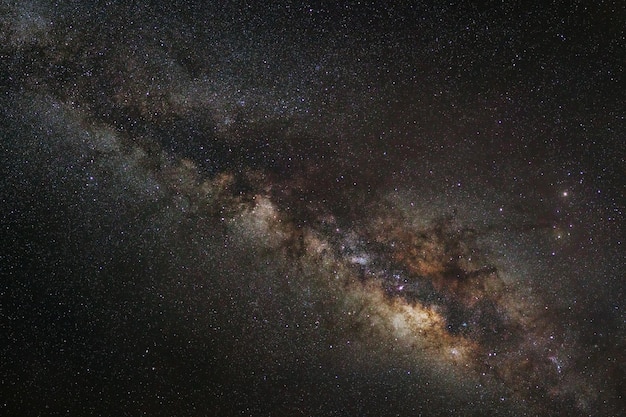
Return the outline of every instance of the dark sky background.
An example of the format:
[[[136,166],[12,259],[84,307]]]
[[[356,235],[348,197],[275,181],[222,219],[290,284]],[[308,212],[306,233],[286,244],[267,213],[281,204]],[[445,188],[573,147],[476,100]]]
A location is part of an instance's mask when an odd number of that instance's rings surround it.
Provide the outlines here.
[[[0,1],[0,415],[327,416],[619,416],[626,410],[626,341],[624,227],[626,179],[626,6],[620,1],[522,2],[259,2]]]

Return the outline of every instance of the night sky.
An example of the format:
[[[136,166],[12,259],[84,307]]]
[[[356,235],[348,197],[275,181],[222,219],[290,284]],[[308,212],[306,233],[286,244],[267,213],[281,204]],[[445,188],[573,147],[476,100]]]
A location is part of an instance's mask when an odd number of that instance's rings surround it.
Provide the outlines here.
[[[247,1],[0,1],[0,415],[239,416],[620,416],[626,411],[626,229],[626,5],[623,1],[347,2]]]

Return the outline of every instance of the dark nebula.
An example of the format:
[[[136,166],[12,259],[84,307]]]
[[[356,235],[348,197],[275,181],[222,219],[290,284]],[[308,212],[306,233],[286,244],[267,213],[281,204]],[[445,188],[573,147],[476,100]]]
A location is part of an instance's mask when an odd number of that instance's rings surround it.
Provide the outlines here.
[[[0,415],[325,416],[621,416],[626,412],[626,346],[624,220],[626,181],[626,7],[620,1],[554,3],[472,2],[260,2],[0,1],[0,182],[2,246],[0,253]]]

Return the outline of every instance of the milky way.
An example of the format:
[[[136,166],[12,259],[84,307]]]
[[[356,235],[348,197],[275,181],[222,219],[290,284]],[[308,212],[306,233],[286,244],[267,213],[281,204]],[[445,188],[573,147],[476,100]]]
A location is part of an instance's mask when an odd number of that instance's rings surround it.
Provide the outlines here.
[[[157,3],[113,2],[11,2],[0,2],[0,96],[2,231],[0,306],[0,410],[6,415],[230,415],[315,416],[562,415],[619,416],[625,409],[626,318],[624,314],[625,96],[624,74],[626,11],[618,2],[586,5],[386,5],[354,1],[335,6],[293,2]]]

